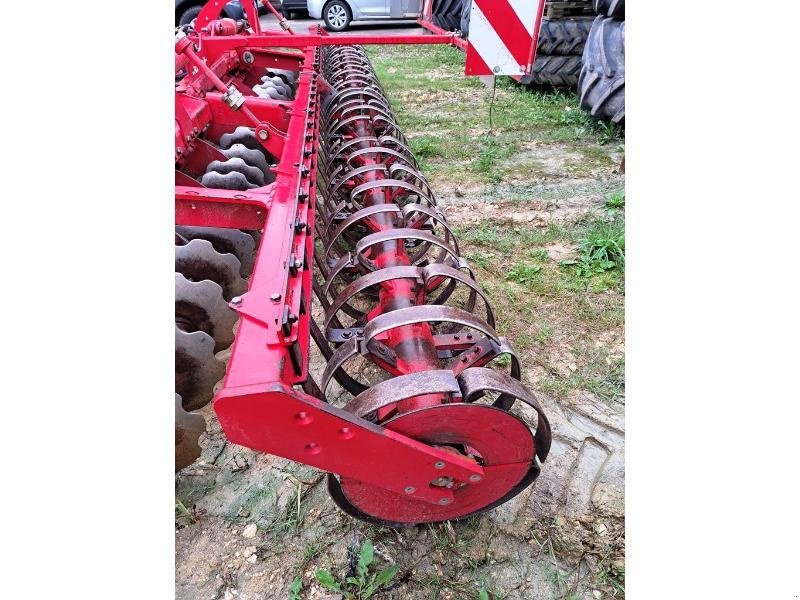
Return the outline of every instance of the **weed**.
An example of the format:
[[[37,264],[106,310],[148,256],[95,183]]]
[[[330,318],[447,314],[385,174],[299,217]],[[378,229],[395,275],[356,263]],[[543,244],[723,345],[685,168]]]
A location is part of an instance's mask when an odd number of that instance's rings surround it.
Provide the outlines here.
[[[175,508],[176,512],[176,516],[181,517],[186,517],[191,525],[197,522],[197,519],[193,511],[191,511],[184,505],[182,501],[176,500]]]
[[[538,279],[538,275],[541,271],[542,267],[538,265],[531,265],[526,263],[522,263],[514,266],[506,275],[506,279],[524,285],[532,282]]]
[[[581,257],[577,260],[563,261],[562,265],[575,267],[575,273],[578,277],[586,279],[615,269],[620,270],[624,269],[625,249],[624,228],[620,221],[607,222],[603,221],[596,221],[587,231],[584,238],[580,242]]]
[[[607,196],[606,203],[606,207],[610,209],[620,209],[624,208],[625,204],[625,194],[624,189],[613,192]]]
[[[614,588],[616,591],[621,592],[624,597],[625,591],[625,567],[617,568],[612,565],[601,567],[598,576],[598,580],[600,583],[607,584]]]
[[[293,581],[290,587],[289,592],[289,600],[301,600],[300,592],[302,588],[302,580],[300,577],[296,577]]]
[[[479,591],[478,598],[480,600],[490,600],[489,594],[485,587],[481,587]]]
[[[346,577],[344,582],[337,581],[328,569],[320,569],[315,572],[315,578],[324,588],[343,594],[347,600],[365,600],[371,597],[381,586],[386,584],[396,576],[399,568],[395,565],[374,573],[370,573],[370,567],[374,560],[374,549],[371,539],[366,539],[361,547],[354,575]]]

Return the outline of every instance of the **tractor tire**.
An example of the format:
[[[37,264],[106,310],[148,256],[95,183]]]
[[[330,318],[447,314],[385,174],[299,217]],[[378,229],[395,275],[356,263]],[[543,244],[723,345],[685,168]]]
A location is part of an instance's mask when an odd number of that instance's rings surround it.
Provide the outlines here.
[[[560,19],[554,20],[542,19],[537,46],[537,54],[550,55],[582,55],[593,22],[593,18],[579,18],[575,19]]]
[[[472,2],[472,0],[464,0],[462,4],[462,11],[460,21],[460,29],[462,33],[462,38],[467,39],[468,38],[470,21]]]
[[[574,88],[578,83],[578,78],[581,71],[581,56],[537,55],[531,73],[522,78],[521,83],[525,84],[542,85],[563,88]]]
[[[455,31],[460,29],[460,22],[462,11],[462,0],[439,0],[434,3],[432,10],[432,22],[439,27],[447,31]]]
[[[201,12],[202,6],[193,6],[188,9],[182,13],[179,19],[178,25],[181,26],[190,24],[199,14]]]
[[[595,13],[601,16],[610,17],[621,19],[625,19],[625,0],[593,0],[593,6]]]
[[[596,118],[620,124],[624,124],[625,110],[625,21],[600,16],[595,19],[583,53],[583,64],[578,83],[578,90],[581,107]]]

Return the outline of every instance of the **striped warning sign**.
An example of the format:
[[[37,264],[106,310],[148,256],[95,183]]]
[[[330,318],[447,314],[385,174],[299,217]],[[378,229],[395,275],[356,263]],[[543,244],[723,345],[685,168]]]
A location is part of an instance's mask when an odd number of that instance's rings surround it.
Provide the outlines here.
[[[544,0],[473,0],[471,8],[469,32],[465,71],[465,75],[505,75],[520,76],[529,71],[535,57],[536,41],[544,7]]]

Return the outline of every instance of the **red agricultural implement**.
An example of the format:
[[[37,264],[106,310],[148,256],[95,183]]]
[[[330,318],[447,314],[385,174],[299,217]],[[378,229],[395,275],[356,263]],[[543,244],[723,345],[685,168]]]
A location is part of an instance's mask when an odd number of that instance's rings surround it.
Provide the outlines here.
[[[494,314],[409,147],[361,44],[453,44],[453,34],[390,36],[332,36],[317,28],[307,34],[296,34],[288,28],[262,32],[254,3],[245,2],[246,22],[219,18],[220,3],[208,2],[192,25],[179,28],[176,37],[175,201],[176,219],[176,469],[197,459],[204,418],[193,412],[210,402],[215,384],[225,376],[212,405],[228,441],[328,471],[328,489],[335,503],[348,514],[367,521],[395,526],[460,518],[494,508],[521,492],[536,478],[551,446],[550,426],[537,399],[520,381],[521,367],[511,344],[496,332]],[[215,354],[233,344],[226,369]],[[532,425],[509,411],[522,406]],[[309,361],[316,349],[323,360]]]

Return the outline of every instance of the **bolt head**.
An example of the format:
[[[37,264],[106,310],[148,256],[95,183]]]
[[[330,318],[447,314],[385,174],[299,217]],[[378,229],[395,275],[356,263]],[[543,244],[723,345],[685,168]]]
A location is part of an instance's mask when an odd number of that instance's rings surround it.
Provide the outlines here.
[[[268,132],[265,130],[260,130],[258,135],[261,140],[266,140],[268,137]]]
[[[407,494],[412,494],[417,490],[412,486],[408,486],[404,488],[404,492]]]
[[[278,293],[273,293],[272,295],[271,293],[270,299],[275,302],[279,301],[281,297],[282,296]]]
[[[442,505],[446,505],[450,503],[450,502],[449,498],[444,497],[439,500],[439,504]]]
[[[470,476],[469,479],[471,482],[477,482],[481,480],[481,476],[477,474],[474,474]]]
[[[434,464],[434,465],[436,469],[444,469],[445,465],[445,462],[441,461],[439,461]]]
[[[231,299],[231,303],[234,304],[240,304],[242,301],[242,297],[238,296],[236,296]]]

